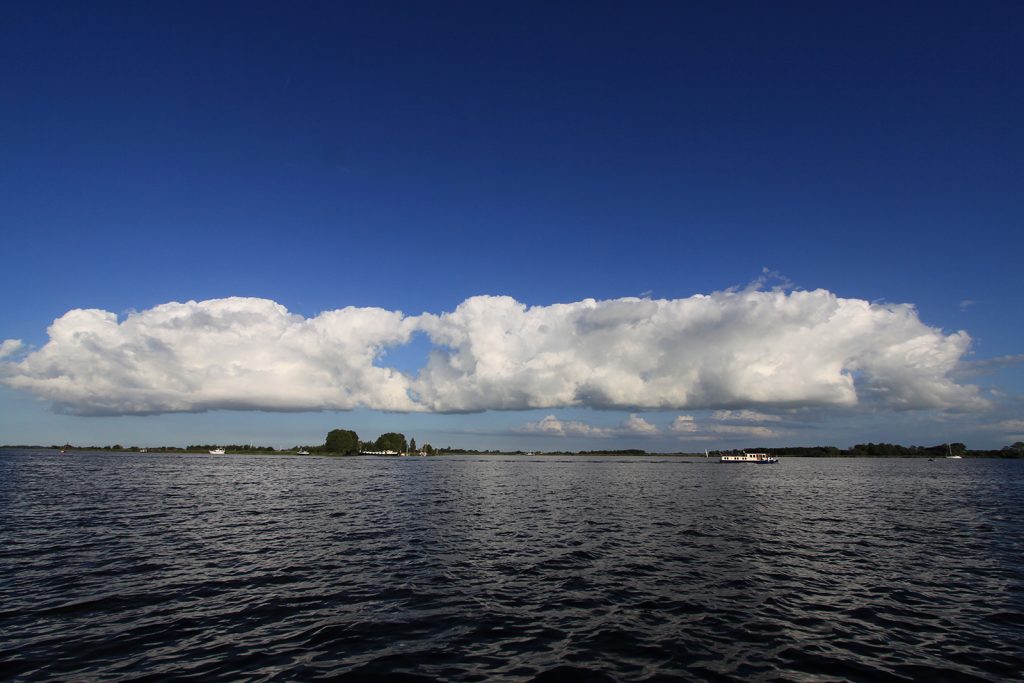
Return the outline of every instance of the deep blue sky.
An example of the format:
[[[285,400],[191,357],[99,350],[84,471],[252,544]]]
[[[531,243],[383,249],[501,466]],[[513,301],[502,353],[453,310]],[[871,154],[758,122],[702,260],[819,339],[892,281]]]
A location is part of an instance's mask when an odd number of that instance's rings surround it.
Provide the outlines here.
[[[508,294],[529,305],[631,296],[678,298],[748,283],[768,267],[801,288],[824,288],[845,297],[913,303],[925,324],[971,334],[975,359],[1022,353],[1020,266],[1024,166],[1023,5],[1016,2],[836,3],[404,3],[6,2],[0,10],[0,218],[4,250],[0,336],[42,346],[47,325],[71,308],[100,308],[121,314],[167,302],[240,295],[270,298],[305,316],[348,305],[375,306],[412,313],[449,311],[474,294]],[[4,387],[0,442],[61,440],[141,441],[140,433],[203,432],[210,415],[123,419],[51,417],[46,405]],[[926,439],[929,428],[853,421],[813,436],[824,441]],[[281,428],[319,438],[324,425],[355,420],[371,431],[396,416],[357,414],[271,416]],[[1024,392],[1019,366],[981,380],[1012,397]],[[466,418],[466,429],[491,430],[537,417],[504,414]],[[266,422],[257,413],[220,416],[239,433]],[[456,433],[449,441],[484,447],[503,440]],[[413,416],[407,421],[424,432],[454,419]],[[566,416],[595,423],[622,419],[583,410]]]

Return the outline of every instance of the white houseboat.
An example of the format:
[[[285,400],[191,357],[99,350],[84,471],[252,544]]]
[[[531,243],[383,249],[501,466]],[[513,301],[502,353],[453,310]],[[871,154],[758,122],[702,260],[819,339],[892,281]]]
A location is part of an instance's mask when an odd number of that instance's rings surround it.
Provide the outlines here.
[[[778,458],[761,452],[751,453],[742,452],[738,454],[731,454],[721,455],[720,462],[725,463],[744,463],[767,464],[773,464],[778,462]]]

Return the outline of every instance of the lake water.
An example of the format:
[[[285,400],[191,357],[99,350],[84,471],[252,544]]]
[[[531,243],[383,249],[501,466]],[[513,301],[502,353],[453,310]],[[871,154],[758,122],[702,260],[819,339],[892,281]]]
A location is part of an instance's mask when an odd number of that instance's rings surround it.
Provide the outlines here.
[[[547,457],[336,458],[82,453],[66,455],[9,451],[0,453],[0,678],[84,680],[535,680],[654,681],[691,680],[1022,680],[1024,671],[1024,460],[785,459],[773,466],[725,465],[703,459]]]

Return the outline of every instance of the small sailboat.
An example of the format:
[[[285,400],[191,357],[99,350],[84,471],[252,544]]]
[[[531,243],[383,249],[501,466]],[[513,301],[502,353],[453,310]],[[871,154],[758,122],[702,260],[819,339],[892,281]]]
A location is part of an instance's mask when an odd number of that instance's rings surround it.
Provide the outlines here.
[[[950,444],[947,443],[947,449],[948,453],[946,457],[946,459],[962,459],[962,455],[955,455],[952,453]]]

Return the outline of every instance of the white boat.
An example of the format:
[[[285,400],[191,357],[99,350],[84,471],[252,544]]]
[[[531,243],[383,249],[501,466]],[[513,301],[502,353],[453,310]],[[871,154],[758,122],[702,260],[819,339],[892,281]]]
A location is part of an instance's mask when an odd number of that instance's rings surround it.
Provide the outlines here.
[[[744,463],[767,464],[773,464],[778,462],[778,458],[761,452],[751,453],[742,452],[737,454],[722,455],[720,459],[721,463]]]
[[[310,452],[304,449],[300,449],[297,453],[299,455],[310,455]]]
[[[948,453],[946,457],[946,459],[962,459],[962,455],[956,455],[952,454],[951,448],[950,444],[947,444],[947,449]]]
[[[214,455],[221,455],[225,454],[225,449],[221,448],[217,448],[215,449],[209,450],[209,454]]]

